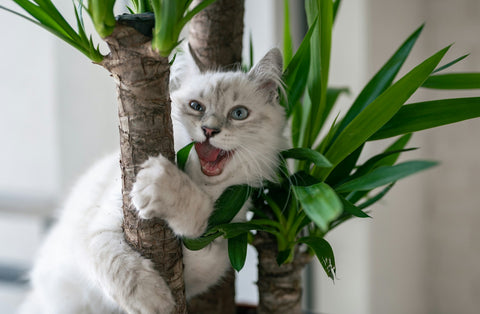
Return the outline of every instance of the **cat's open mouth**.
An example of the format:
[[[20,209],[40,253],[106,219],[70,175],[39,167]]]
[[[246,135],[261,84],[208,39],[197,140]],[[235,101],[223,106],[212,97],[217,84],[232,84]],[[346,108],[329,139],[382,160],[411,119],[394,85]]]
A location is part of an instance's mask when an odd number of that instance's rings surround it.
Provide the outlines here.
[[[199,158],[202,172],[208,176],[216,176],[221,174],[227,162],[231,157],[234,151],[227,151],[217,148],[210,144],[209,140],[206,141],[201,143],[195,143],[195,149]]]

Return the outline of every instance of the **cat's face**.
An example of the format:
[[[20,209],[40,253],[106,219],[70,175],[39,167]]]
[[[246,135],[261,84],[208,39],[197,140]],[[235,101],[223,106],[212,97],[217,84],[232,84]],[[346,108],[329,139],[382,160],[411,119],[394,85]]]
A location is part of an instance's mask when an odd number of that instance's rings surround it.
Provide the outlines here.
[[[277,97],[278,77],[281,72],[281,62],[277,61],[280,54],[276,51],[266,55],[253,70],[248,73],[236,72],[208,72],[203,74],[199,73],[183,79],[180,88],[171,93],[173,113],[174,118],[181,122],[189,136],[195,143],[195,157],[193,161],[201,170],[206,180],[212,183],[231,179],[236,183],[248,183],[252,185],[260,185],[263,179],[271,179],[278,164],[278,152],[284,148],[284,138],[282,134],[285,123],[284,110],[278,103]]]

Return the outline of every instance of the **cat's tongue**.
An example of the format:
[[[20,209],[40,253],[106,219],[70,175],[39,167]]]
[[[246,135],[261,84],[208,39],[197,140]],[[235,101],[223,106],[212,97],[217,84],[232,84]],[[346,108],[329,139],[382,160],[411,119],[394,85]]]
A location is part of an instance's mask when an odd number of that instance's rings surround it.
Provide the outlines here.
[[[210,141],[206,141],[202,143],[195,143],[195,148],[200,159],[207,162],[213,162],[215,161],[222,150],[213,146],[208,142]]]
[[[195,149],[199,158],[202,172],[208,176],[216,176],[221,174],[226,163],[230,158],[233,152],[228,152],[224,150],[215,147],[210,144],[208,140],[202,143],[195,143]]]

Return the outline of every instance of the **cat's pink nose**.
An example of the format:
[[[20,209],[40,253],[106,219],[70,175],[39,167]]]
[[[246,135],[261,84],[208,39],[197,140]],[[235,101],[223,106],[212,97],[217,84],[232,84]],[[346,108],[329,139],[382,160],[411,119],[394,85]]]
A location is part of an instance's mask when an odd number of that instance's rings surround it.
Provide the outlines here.
[[[207,138],[212,137],[217,134],[220,133],[220,129],[216,128],[211,128],[204,126],[202,126],[202,129],[204,133]]]

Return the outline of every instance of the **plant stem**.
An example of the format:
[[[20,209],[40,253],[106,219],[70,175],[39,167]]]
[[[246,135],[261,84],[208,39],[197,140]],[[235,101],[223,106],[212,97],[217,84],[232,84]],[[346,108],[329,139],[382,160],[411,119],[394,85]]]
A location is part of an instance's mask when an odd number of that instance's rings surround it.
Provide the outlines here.
[[[129,195],[141,164],[150,156],[161,154],[173,161],[174,157],[172,124],[170,117],[170,102],[168,89],[169,65],[167,58],[161,57],[151,49],[151,39],[119,21],[112,34],[105,39],[109,46],[111,53],[103,59],[101,65],[111,72],[117,83],[119,110],[119,123],[121,152],[122,184],[124,221],[123,226],[126,240],[132,247],[146,257],[152,260],[156,268],[169,285],[176,302],[176,313],[186,313],[183,276],[182,250],[179,240],[168,227],[165,222],[159,219],[140,220],[133,209]]]
[[[217,69],[220,67],[230,67],[234,68],[240,65],[242,57],[243,21],[244,11],[244,0],[218,0],[212,4],[195,16],[190,22],[189,35],[189,43],[201,63],[205,69]],[[191,5],[196,5],[202,0],[195,0]]]
[[[298,247],[295,250],[295,255],[292,263],[282,264],[280,267],[277,262],[277,257],[278,253],[277,244],[274,237],[264,232],[258,232],[253,243],[258,252],[259,261],[258,270],[259,306],[257,312],[259,314],[301,314],[301,298],[302,294],[301,279],[301,272],[303,268],[311,259],[310,254],[299,252]]]

